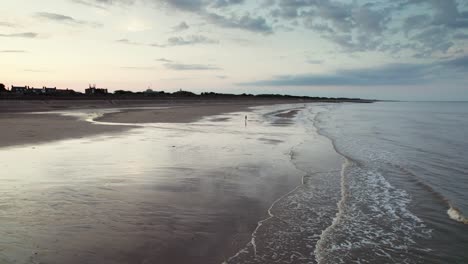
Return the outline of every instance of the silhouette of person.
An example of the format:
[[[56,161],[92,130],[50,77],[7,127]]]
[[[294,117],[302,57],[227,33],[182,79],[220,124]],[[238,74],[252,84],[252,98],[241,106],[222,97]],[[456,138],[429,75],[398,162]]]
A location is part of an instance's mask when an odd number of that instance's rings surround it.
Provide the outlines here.
[[[247,125],[247,115],[245,115],[245,128]]]

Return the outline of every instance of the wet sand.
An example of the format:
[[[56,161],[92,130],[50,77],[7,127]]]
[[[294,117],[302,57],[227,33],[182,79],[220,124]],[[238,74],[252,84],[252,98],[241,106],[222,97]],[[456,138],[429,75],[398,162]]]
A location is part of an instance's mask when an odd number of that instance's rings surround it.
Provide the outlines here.
[[[88,136],[112,133],[118,133],[131,128],[127,126],[111,126],[97,125],[77,119],[76,117],[56,115],[54,114],[38,114],[16,113],[1,113],[0,120],[1,131],[0,136],[0,147],[9,147],[19,145],[23,145],[34,144],[71,138],[82,138]]]
[[[33,144],[70,138],[76,138],[107,133],[116,133],[133,128],[129,126],[109,126],[89,123],[76,117],[51,114],[31,114],[31,112],[77,111],[81,109],[96,109],[96,113],[103,109],[119,109],[119,112],[105,114],[96,120],[104,122],[127,123],[184,123],[193,122],[207,116],[238,111],[247,111],[249,107],[263,105],[288,103],[292,100],[253,100],[244,102],[234,101],[209,102],[199,101],[186,101],[180,100],[176,103],[168,101],[155,102],[149,101],[111,101],[107,100],[97,101],[66,101],[55,100],[51,101],[0,101],[0,123],[1,127],[0,148],[18,145]],[[153,107],[159,109],[144,109]]]
[[[106,99],[86,100],[8,100],[0,100],[0,113],[23,112],[36,112],[60,110],[87,109],[129,108],[136,107],[162,107],[185,106],[191,106],[195,107],[204,106],[218,106],[222,107],[237,106],[241,107],[248,106],[282,104],[292,104],[296,103],[307,102],[307,100],[297,99],[214,99],[210,100],[182,98],[163,98],[155,100],[110,100]]]
[[[311,149],[301,143],[308,134],[307,129],[293,120],[299,113],[280,115],[297,110],[297,106],[272,106],[254,109],[249,112],[232,112],[244,108],[207,107],[197,110],[183,107],[164,109],[165,113],[173,116],[172,121],[198,121],[194,123],[138,124],[138,128],[89,123],[70,116],[17,114],[3,114],[11,127],[24,123],[10,139],[25,137],[21,133],[32,127],[45,133],[34,136],[50,137],[60,132],[69,135],[72,130],[78,138],[41,144],[32,149],[28,146],[0,148],[0,164],[5,172],[0,175],[0,227],[0,263],[48,263],[53,264],[116,263],[220,263],[227,260],[247,245],[260,220],[268,218],[272,204],[284,195],[301,185],[305,172],[291,161],[293,149],[300,145],[322,157],[324,152],[312,136]],[[164,122],[157,118],[159,109],[129,110],[104,116],[105,121],[124,122],[127,114],[132,115],[131,123],[148,122]],[[323,172],[325,163],[319,158],[313,170]],[[279,207],[273,210],[274,214],[284,212],[283,220],[290,214]],[[264,245],[259,241],[259,253],[271,254],[260,248]],[[249,117],[248,126],[243,126],[246,113]],[[267,230],[262,236],[280,233]],[[305,255],[311,249],[302,244]],[[311,154],[307,154],[305,164],[309,164]],[[281,253],[287,260],[288,249]],[[98,129],[110,129],[92,135]],[[206,118],[220,112],[224,114]]]
[[[133,109],[129,109],[114,113],[110,113],[96,119],[98,121],[120,123],[187,123],[196,121],[206,116],[217,115],[224,113],[242,111],[246,111],[250,105],[246,104],[226,104],[222,105],[207,105],[187,106],[178,106],[159,109],[137,110]]]

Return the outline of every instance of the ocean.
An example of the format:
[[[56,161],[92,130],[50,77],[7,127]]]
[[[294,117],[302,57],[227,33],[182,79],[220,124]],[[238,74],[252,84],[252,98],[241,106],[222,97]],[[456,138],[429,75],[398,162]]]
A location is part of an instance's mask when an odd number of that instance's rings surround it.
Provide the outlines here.
[[[346,158],[346,164],[343,170],[343,197],[339,204],[339,212],[333,224],[326,231],[319,248],[318,259],[320,263],[349,263],[353,261],[360,263],[468,263],[468,167],[468,103],[462,102],[380,102],[382,103],[329,106],[327,110],[320,113],[316,119],[319,132],[332,140],[337,151]]]
[[[348,104],[308,105],[295,120],[308,129],[302,144],[292,149],[291,161],[297,168],[305,173],[302,185],[279,200],[272,208],[270,217],[259,225],[250,244],[228,263],[436,263],[468,263],[468,227],[467,223],[468,201],[468,103],[442,102],[380,102],[371,104]],[[341,156],[342,168],[337,172],[338,165],[326,166],[328,170],[318,169],[316,164],[339,159],[334,157],[323,138],[327,138],[332,144],[333,151]]]
[[[124,124],[138,127],[125,132],[0,149],[0,166],[4,169],[0,175],[0,263],[300,263],[468,263],[468,226],[465,217],[468,213],[468,159],[465,152],[468,148],[468,103],[404,102],[379,102],[370,104],[297,104],[254,107],[251,112],[238,112],[209,117],[190,124]],[[93,123],[106,124],[93,119],[109,111],[92,109],[60,112],[55,114],[74,115]]]

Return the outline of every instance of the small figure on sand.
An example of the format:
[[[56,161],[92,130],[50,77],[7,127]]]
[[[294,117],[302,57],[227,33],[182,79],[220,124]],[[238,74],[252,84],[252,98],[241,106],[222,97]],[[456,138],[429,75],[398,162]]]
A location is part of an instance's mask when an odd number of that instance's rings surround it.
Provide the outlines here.
[[[245,128],[247,125],[247,115],[245,115]]]

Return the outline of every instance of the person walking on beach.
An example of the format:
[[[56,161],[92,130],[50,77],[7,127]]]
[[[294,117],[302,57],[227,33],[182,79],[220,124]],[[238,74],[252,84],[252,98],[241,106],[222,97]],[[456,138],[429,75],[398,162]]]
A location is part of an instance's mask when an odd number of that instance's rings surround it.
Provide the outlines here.
[[[247,125],[247,115],[245,115],[245,128]]]

